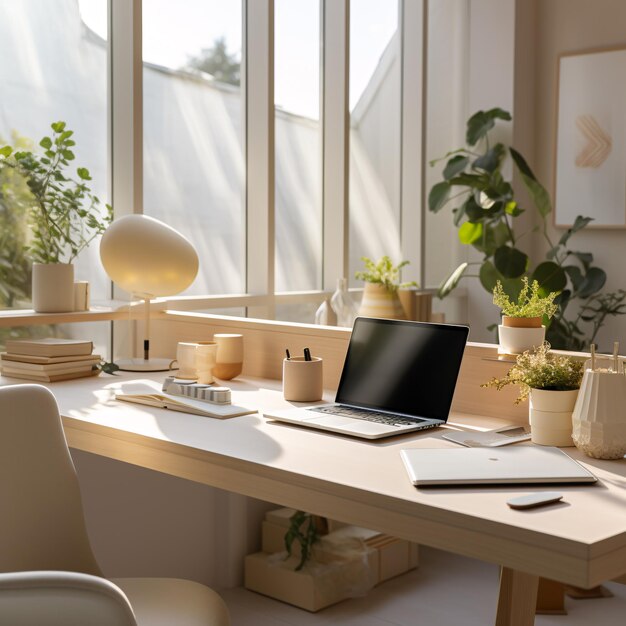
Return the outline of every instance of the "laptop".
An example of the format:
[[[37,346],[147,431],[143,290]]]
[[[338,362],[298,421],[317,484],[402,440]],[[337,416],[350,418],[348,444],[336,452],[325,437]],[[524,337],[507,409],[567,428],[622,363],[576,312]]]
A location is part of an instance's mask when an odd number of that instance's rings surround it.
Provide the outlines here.
[[[264,417],[306,427],[324,430],[367,439],[376,439],[440,426],[447,421],[469,330],[467,326],[359,317],[355,321],[334,404],[266,412]]]
[[[573,483],[594,483],[597,479],[589,471],[558,448],[526,445],[504,448],[476,448],[404,449],[400,453],[412,483],[417,486],[434,486],[490,484],[550,484]]]

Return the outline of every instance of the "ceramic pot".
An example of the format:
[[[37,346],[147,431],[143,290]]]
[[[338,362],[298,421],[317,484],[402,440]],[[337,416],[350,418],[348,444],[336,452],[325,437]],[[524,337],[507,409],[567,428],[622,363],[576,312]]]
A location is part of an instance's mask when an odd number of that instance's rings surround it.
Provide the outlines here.
[[[367,317],[397,319],[406,319],[397,291],[390,291],[380,284],[370,283],[365,282],[363,297],[359,310],[359,315]]]
[[[542,344],[545,339],[545,327],[541,325],[541,318],[512,318],[503,316],[502,320],[502,324],[498,326],[499,348],[499,353],[510,354],[520,354]],[[524,323],[528,326],[519,326]]]
[[[213,338],[217,346],[216,363],[213,369],[213,376],[221,380],[229,380],[234,378],[242,373],[243,365],[243,336],[240,334],[233,334],[223,333],[221,334],[215,334]]]
[[[34,312],[46,313],[69,312],[74,310],[74,266],[70,264],[54,263],[48,264],[34,263],[32,267],[32,301]]]
[[[578,448],[590,457],[604,459],[622,459],[626,453],[626,377],[620,373],[594,371],[587,368],[584,374],[580,392],[573,414],[573,441]]]
[[[579,390],[557,391],[549,390],[531,389],[530,398],[529,418],[531,429],[531,441],[536,444],[549,446],[566,447],[573,446],[572,433],[572,415]]]

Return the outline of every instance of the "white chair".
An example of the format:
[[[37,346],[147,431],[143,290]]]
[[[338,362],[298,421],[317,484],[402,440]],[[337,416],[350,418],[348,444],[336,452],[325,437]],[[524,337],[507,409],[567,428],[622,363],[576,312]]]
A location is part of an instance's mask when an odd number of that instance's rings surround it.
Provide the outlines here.
[[[77,476],[66,442],[57,405],[52,393],[43,386],[25,384],[0,388],[0,573],[0,626],[226,626],[230,624],[227,608],[217,593],[199,583],[177,579],[137,578],[104,579],[92,551],[86,530]]]

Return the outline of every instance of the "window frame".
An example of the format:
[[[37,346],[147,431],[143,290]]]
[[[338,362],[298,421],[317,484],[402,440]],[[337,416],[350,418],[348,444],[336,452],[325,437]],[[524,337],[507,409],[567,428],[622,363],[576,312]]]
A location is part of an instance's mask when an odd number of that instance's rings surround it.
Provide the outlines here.
[[[321,302],[335,290],[336,279],[348,274],[349,220],[349,46],[350,0],[320,0],[321,20],[321,44],[322,204],[323,225],[322,290],[276,293],[274,287],[275,237],[274,184],[274,0],[241,0],[243,20],[242,89],[244,117],[246,248],[246,294],[168,297],[168,306],[190,310],[245,306],[247,317],[274,319],[276,305]],[[143,115],[142,0],[109,0],[109,112],[110,196],[116,217],[143,212]],[[402,279],[423,282],[423,161],[423,145],[426,25],[427,0],[397,0],[399,5],[401,48],[401,229],[402,257],[411,261]],[[123,298],[119,289],[112,285],[111,298]]]

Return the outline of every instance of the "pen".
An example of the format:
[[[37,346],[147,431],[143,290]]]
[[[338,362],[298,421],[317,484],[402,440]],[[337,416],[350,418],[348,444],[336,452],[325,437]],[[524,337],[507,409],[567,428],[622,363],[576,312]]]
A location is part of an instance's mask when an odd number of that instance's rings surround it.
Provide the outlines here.
[[[304,357],[305,361],[312,361],[311,356],[309,348],[304,348]]]
[[[290,358],[290,353],[288,349],[286,349],[285,352],[286,352],[286,356],[287,360],[290,360],[291,356]]]

